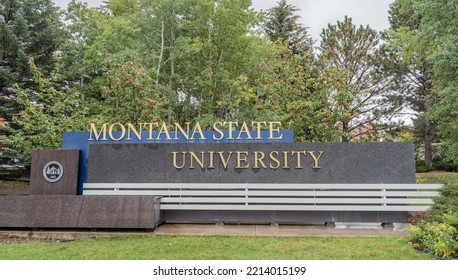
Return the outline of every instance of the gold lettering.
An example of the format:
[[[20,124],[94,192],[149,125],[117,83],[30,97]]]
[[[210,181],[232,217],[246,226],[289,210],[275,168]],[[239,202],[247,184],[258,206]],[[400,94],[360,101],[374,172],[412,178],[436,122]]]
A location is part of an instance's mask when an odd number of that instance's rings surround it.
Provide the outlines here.
[[[283,157],[284,161],[283,169],[288,169],[290,168],[288,164],[288,156],[289,152],[285,151],[281,152],[283,153],[284,159]]]
[[[197,133],[200,135],[199,139],[202,140],[206,140],[206,138],[205,138],[201,127],[199,122],[197,122],[194,129],[193,133],[190,139],[195,139],[194,135]]]
[[[265,153],[260,151],[255,151],[253,152],[254,156],[254,164],[253,168],[255,168],[259,169],[258,163],[260,163],[263,169],[267,168],[263,161],[263,160],[265,157]]]
[[[228,156],[227,159],[225,159],[223,153],[225,152],[220,152],[222,151],[216,153],[220,156],[219,157],[221,162],[224,168],[227,169],[228,163],[231,157],[232,153],[233,154],[232,150],[231,152],[228,152]]]
[[[172,140],[172,138],[170,136],[167,126],[165,122],[162,122],[162,125],[160,129],[156,140],[160,140],[161,136],[161,134],[165,134],[166,138],[166,140]]]
[[[221,136],[219,137],[215,137],[217,136],[213,135],[213,139],[218,141],[224,138],[224,134],[222,130],[221,130],[218,128],[222,126],[222,123],[220,122],[215,122],[213,125],[213,129]],[[219,127],[217,126],[218,124],[219,126]]]
[[[247,161],[248,152],[244,151],[241,152],[237,151],[236,153],[237,163],[236,168],[243,169],[249,168],[250,166],[248,162]],[[242,162],[246,164],[243,167],[241,164]],[[242,156],[242,155],[244,155],[243,159]]]
[[[304,154],[305,157],[307,155],[306,151],[292,151],[291,154],[294,155],[296,154],[297,156],[297,164],[295,168],[297,169],[301,169],[303,168],[301,164],[301,154]]]
[[[319,151],[319,154],[317,158],[315,154],[314,155],[314,151],[309,152],[310,156],[313,158],[314,162],[314,166],[311,168],[316,169],[320,169],[321,167],[319,166],[319,162],[318,162],[320,158],[324,152],[325,151]]]
[[[236,139],[233,136],[233,125],[236,124],[234,125],[238,126],[238,122],[237,121],[235,122],[232,121],[228,122],[223,122],[223,126],[224,125],[228,124],[229,137],[226,139],[231,140]]]
[[[124,138],[126,130],[124,126],[120,123],[115,123],[111,125],[109,129],[109,137],[113,140],[117,141],[122,139],[123,138]],[[115,138],[113,135],[113,128],[116,126],[120,126],[121,130],[121,134],[119,138]]]
[[[245,133],[247,137],[245,138],[248,140],[249,140],[253,139],[251,135],[247,125],[246,122],[243,122],[242,127],[241,125],[240,131],[238,135],[237,140],[243,139],[241,137],[242,133]]]
[[[105,141],[107,140],[106,133],[108,123],[105,123],[103,124],[99,133],[98,134],[97,129],[94,123],[90,123],[90,136],[88,140],[93,141],[93,140],[98,141],[99,139],[103,141]],[[93,133],[95,137],[95,139],[93,139],[93,138]],[[100,139],[101,135],[103,137]]]
[[[194,160],[193,162],[193,158],[201,168],[204,169],[204,156],[205,152],[201,152],[201,158],[199,159],[197,155],[193,152],[192,151],[190,152],[189,153],[191,157],[190,160],[190,169],[194,169],[195,168],[193,164]]]
[[[278,122],[268,122],[269,126],[269,140],[281,140],[283,135],[280,132],[280,130],[281,122],[277,121]],[[279,136],[273,137],[274,132],[279,133]],[[274,126],[275,124],[279,126],[275,127]]]
[[[266,128],[266,124],[265,120],[264,122],[258,122],[252,121],[252,126],[253,126],[255,127],[257,132],[255,140],[256,139],[262,139],[261,134],[261,127],[262,123]],[[253,125],[257,125],[255,126]]]
[[[151,123],[143,123],[143,126],[147,127],[148,131],[148,136],[147,140],[152,141],[150,140],[154,140],[152,136],[153,134],[153,125],[157,127],[158,127],[158,122],[155,122]]]
[[[177,169],[181,169],[185,166],[186,160],[186,152],[181,152],[182,156],[182,165],[180,166],[177,165],[177,153],[179,152],[172,152],[173,158],[173,166]]]
[[[130,123],[127,123],[127,136],[126,140],[132,140],[131,135],[132,130],[136,136],[138,140],[141,140],[142,138],[141,131],[142,133],[142,124],[139,125],[139,130],[137,131],[135,127]]]
[[[270,166],[271,169],[278,169],[280,165],[280,161],[278,160],[279,159],[273,156],[275,154],[277,156],[280,154],[276,151],[272,151],[269,156],[271,157],[269,158],[277,164],[278,165],[274,166],[272,165],[272,161],[269,166]]]
[[[184,136],[186,140],[190,140],[189,139],[190,123],[189,122],[185,122],[186,126],[186,131],[183,129],[179,123],[174,123],[175,129],[175,135],[174,139],[177,140],[179,139],[178,135],[178,131],[180,131],[183,136]]]
[[[209,164],[208,169],[213,169],[215,168],[214,163],[214,157],[215,151],[210,151],[208,152],[209,154]]]

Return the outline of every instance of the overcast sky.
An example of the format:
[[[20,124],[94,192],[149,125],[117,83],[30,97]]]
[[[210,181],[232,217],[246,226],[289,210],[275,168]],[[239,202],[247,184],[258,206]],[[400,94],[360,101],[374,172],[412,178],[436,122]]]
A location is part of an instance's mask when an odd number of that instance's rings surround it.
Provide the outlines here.
[[[395,0],[287,0],[287,3],[295,6],[300,9],[301,22],[304,26],[309,28],[309,31],[314,40],[318,40],[322,29],[326,27],[328,23],[334,23],[338,20],[342,20],[345,15],[352,17],[355,24],[359,24],[368,25],[379,31],[383,30],[389,27],[388,18],[388,12],[389,4]],[[253,0],[253,5],[256,10],[265,10],[275,5],[277,1],[271,0]],[[85,0],[84,2],[96,7],[102,4],[102,0]],[[71,0],[53,0],[59,7],[65,7]]]

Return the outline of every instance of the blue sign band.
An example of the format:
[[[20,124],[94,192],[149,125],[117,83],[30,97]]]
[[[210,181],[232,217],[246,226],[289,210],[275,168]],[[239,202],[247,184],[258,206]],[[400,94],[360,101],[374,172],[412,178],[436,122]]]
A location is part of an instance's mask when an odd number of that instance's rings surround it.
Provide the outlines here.
[[[120,140],[113,140],[109,138],[103,141],[99,140],[87,140],[91,137],[89,132],[64,132],[62,149],[67,150],[80,150],[79,176],[78,189],[78,194],[82,195],[83,185],[87,181],[88,173],[89,145],[96,144],[134,144],[161,143],[165,144],[182,143],[268,143],[290,143],[294,142],[294,134],[292,130],[281,130],[280,133],[275,133],[274,137],[282,134],[282,139],[276,140],[268,139],[270,136],[270,131],[266,130],[261,130],[260,137],[262,139],[247,139],[247,134],[242,132],[240,136],[241,139],[229,139],[229,131],[224,131],[224,137],[220,140],[214,140],[215,131],[203,131],[204,139],[200,139],[198,133],[195,140],[188,140],[179,132],[176,138],[175,131],[171,131],[170,134],[171,140],[166,139],[166,136],[163,132],[158,138],[159,132],[153,130],[151,138],[155,140],[147,140],[150,136],[148,131],[142,132],[141,140],[133,136],[131,140],[127,140],[125,136]],[[121,138],[121,132],[113,132],[113,139]],[[232,135],[234,138],[239,136],[239,131],[232,131]],[[250,135],[257,135],[257,131],[250,131]]]

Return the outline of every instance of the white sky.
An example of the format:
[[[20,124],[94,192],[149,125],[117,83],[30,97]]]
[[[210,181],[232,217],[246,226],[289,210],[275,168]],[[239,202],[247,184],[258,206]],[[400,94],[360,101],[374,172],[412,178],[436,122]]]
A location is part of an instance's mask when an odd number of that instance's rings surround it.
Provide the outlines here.
[[[354,23],[358,25],[361,24],[370,26],[376,30],[380,31],[389,27],[388,18],[388,14],[389,4],[395,0],[287,0],[287,3],[295,6],[301,10],[298,14],[301,16],[301,23],[308,29],[314,40],[319,40],[319,35],[324,27],[325,28],[329,22],[333,24],[338,20],[343,20],[345,15],[352,17]],[[277,0],[253,0],[253,7],[257,10],[265,10],[276,5]],[[102,0],[82,0],[92,6],[96,7],[102,5]],[[53,0],[56,5],[64,8],[71,0]]]

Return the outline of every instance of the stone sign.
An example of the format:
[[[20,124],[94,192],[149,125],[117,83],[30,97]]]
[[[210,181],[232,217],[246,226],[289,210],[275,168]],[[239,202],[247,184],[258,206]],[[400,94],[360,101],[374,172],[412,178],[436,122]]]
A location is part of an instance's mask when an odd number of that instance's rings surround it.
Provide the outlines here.
[[[208,144],[119,144],[91,145],[90,149],[88,182],[93,183],[321,183],[325,184],[374,183],[415,183],[413,148],[412,143],[267,143],[263,144],[247,143],[232,144],[228,143]]]

